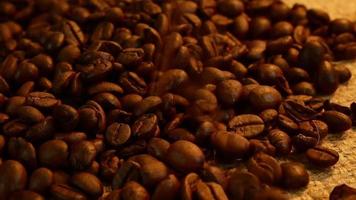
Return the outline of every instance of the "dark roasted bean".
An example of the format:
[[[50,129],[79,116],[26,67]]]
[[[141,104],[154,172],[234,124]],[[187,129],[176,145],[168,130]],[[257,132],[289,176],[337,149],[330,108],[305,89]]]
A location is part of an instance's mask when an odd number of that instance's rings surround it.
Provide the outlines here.
[[[339,156],[338,152],[335,151],[324,147],[318,146],[310,149],[306,152],[306,156],[311,163],[317,166],[322,168],[329,167],[334,165],[338,162],[339,158]]]
[[[308,184],[309,180],[309,175],[308,173],[302,164],[293,162],[286,162],[281,164],[282,172],[282,183],[284,187],[289,188],[295,189],[306,186]]]

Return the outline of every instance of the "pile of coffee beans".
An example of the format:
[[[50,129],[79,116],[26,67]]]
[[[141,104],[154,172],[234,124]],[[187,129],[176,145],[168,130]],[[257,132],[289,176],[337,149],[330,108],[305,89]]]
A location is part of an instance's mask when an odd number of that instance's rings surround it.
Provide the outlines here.
[[[0,164],[0,199],[19,200],[85,200],[89,199],[112,200],[171,200],[175,199],[194,200],[241,200],[288,199],[287,191],[308,186],[309,176],[304,164],[321,170],[336,164],[339,158],[338,152],[323,146],[321,141],[329,134],[341,134],[356,124],[356,102],[349,107],[333,103],[317,96],[331,94],[342,84],[351,79],[351,72],[343,65],[333,65],[333,61],[356,58],[356,23],[346,19],[331,19],[326,11],[307,8],[299,3],[291,7],[278,0],[11,0],[0,0]],[[280,162],[292,157],[298,157],[298,162]]]

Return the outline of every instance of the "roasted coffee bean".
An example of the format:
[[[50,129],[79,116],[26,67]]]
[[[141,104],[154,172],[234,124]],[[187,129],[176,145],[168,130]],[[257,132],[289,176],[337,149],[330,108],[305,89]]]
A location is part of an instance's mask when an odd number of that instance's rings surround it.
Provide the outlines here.
[[[130,139],[131,133],[131,129],[129,125],[121,123],[114,123],[109,126],[108,127],[105,134],[106,141],[111,145],[115,146],[119,146],[124,144]]]
[[[292,147],[291,139],[287,133],[278,129],[274,129],[270,131],[269,130],[268,138],[271,144],[276,147],[277,153],[284,155],[288,155],[291,151]]]
[[[134,109],[133,110],[133,114],[137,116],[142,116],[140,115],[144,114],[148,112],[152,112],[160,106],[162,102],[162,100],[160,97],[156,96],[149,96],[144,99],[136,104]]]
[[[62,140],[69,144],[71,144],[76,143],[80,141],[85,140],[87,139],[87,135],[83,132],[66,132],[62,133],[57,133],[54,135],[54,139],[57,139]]]
[[[133,136],[139,138],[151,138],[157,136],[160,132],[160,130],[158,124],[158,119],[156,115],[154,114],[146,114],[144,115],[143,115],[134,122],[131,127],[132,133]]]
[[[39,147],[38,152],[38,158],[41,165],[50,167],[54,168],[64,166],[66,166],[69,152],[68,146],[64,141],[60,140],[48,140],[48,141],[44,143]]]
[[[198,175],[194,173],[189,173],[191,174],[186,175],[182,183],[182,198],[185,199],[193,199],[194,195],[197,199],[205,199],[203,198],[212,199],[216,199],[227,200],[228,198],[220,185],[212,182],[208,183],[203,182],[199,177]]]
[[[10,98],[7,101],[7,103],[5,107],[5,112],[11,116],[12,116],[16,115],[17,109],[23,105],[25,104],[26,98],[21,96],[14,96]]]
[[[96,147],[94,146],[93,142],[87,141],[84,140],[77,143],[71,145],[71,147],[68,160],[71,167],[75,169],[82,170],[88,168],[96,157],[97,153]]]
[[[70,106],[71,105],[62,104],[55,107],[54,107],[52,115],[53,115],[53,118],[58,126],[60,128],[65,131],[69,131],[75,129],[79,121],[79,115],[76,109]]]
[[[218,131],[217,133],[213,133],[211,136],[211,142],[217,151],[220,152],[223,157],[234,158],[241,158],[245,157],[245,156],[249,150],[249,144],[248,140],[241,136],[235,133],[228,132],[222,131]]]
[[[236,80],[227,80],[220,82],[217,86],[216,93],[217,91],[217,96],[220,102],[228,106],[233,105],[238,101],[241,94],[242,86],[240,82]]]
[[[225,189],[226,189],[228,182],[227,178],[226,171],[217,166],[206,164],[203,169],[200,176],[201,176],[202,179],[207,182],[214,182],[219,184]]]
[[[79,126],[86,132],[95,134],[96,133],[101,133],[105,130],[106,120],[105,113],[100,105],[94,101],[88,101],[86,104],[79,108],[78,112],[79,114]]]
[[[124,183],[131,180],[136,181],[140,181],[141,184],[146,187],[151,188],[157,184],[162,180],[168,175],[168,169],[164,163],[147,154],[141,154],[130,157],[117,172],[113,180],[112,186],[115,188],[121,187]]]
[[[1,187],[0,192],[0,197],[4,199],[7,199],[11,193],[21,190],[25,189],[27,182],[27,173],[25,168],[20,162],[13,160],[5,160],[0,166],[0,183]]]
[[[320,64],[317,74],[319,75],[316,78],[316,84],[320,92],[324,94],[329,94],[333,93],[337,89],[339,82],[339,77],[332,65],[327,61],[325,61]]]
[[[50,193],[53,198],[58,199],[74,199],[83,200],[87,200],[87,197],[83,194],[77,190],[73,188],[68,185],[64,184],[53,184],[50,189]]]
[[[347,130],[351,128],[352,124],[350,117],[342,113],[337,111],[329,110],[330,111],[325,111],[322,115],[322,117],[323,121],[327,124],[330,131],[333,132],[342,132]]]
[[[351,77],[352,75],[349,69],[343,65],[335,65],[334,68],[334,72],[335,70],[338,75],[338,76],[340,83],[344,83],[348,81]]]
[[[288,188],[295,189],[306,186],[308,184],[309,180],[309,175],[308,173],[302,164],[294,162],[286,162],[281,164],[282,172],[282,183],[284,187]]]
[[[26,122],[32,123],[36,123],[41,122],[45,118],[43,114],[37,109],[31,106],[22,106],[17,109],[17,113],[18,117],[25,121]]]
[[[256,17],[251,19],[250,26],[250,33],[251,33],[253,37],[262,37],[269,32],[271,28],[271,24],[270,20],[266,17],[260,16],[261,17]]]
[[[120,195],[123,200],[130,199],[138,200],[142,200],[149,199],[150,197],[150,196],[146,189],[141,185],[136,182],[132,181],[130,182],[129,182],[124,186],[120,192]]]
[[[230,120],[228,124],[228,128],[231,130],[236,131],[236,133],[242,135],[243,137],[250,138],[256,137],[264,131],[265,126],[263,121],[259,116],[250,114],[242,114],[244,115],[240,115],[236,116]]]
[[[132,72],[127,72],[129,73],[124,73],[120,76],[119,81],[119,82],[124,89],[125,92],[130,93],[128,92],[136,93],[140,95],[141,95],[145,94],[147,89],[147,85],[144,80],[141,79],[136,73]]]
[[[28,142],[24,139],[19,137],[20,138],[11,137],[8,141],[7,146],[8,144],[8,150],[9,158],[22,162],[27,168],[34,169],[37,165],[36,151],[34,145],[33,147],[32,143]]]
[[[292,85],[292,90],[294,94],[299,95],[307,95],[314,96],[316,94],[316,90],[313,85],[314,84],[312,84],[308,82],[300,82],[298,83],[293,86]]]
[[[172,141],[184,140],[189,141],[194,143],[196,139],[195,140],[195,136],[192,133],[187,130],[183,128],[177,128],[170,130],[166,133],[169,140]]]
[[[40,193],[45,192],[52,184],[54,180],[54,176],[52,171],[46,168],[39,168],[34,171],[33,171],[29,180],[29,189]]]
[[[28,126],[19,120],[13,120],[4,124],[2,128],[4,136],[21,136],[28,128]]]
[[[171,144],[167,151],[166,155],[166,159],[169,164],[178,171],[187,172],[195,171],[203,167],[203,162],[204,164],[205,157],[203,153],[200,148],[193,143],[192,143],[188,141],[180,140]]]
[[[128,94],[126,95],[121,99],[122,105],[123,108],[127,110],[133,110],[133,109],[137,103],[141,102],[143,98],[141,98],[143,97],[137,94]]]
[[[43,140],[52,138],[53,135],[56,129],[54,119],[51,117],[47,117],[47,118],[40,122],[34,125],[27,130],[25,134],[25,138],[31,141],[43,141]]]
[[[276,147],[271,144],[269,140],[263,140],[255,139],[251,139],[250,141],[249,139],[250,145],[250,152],[253,154],[260,152],[262,152],[270,155],[273,156],[276,154]]]
[[[168,149],[170,145],[170,143],[169,142],[165,140],[160,138],[155,138],[155,137],[151,139],[150,140],[147,147],[147,152],[151,155],[161,160],[163,160],[164,159]]]
[[[329,199],[331,200],[348,199],[354,199],[356,196],[356,189],[349,186],[345,184],[342,184],[337,186],[331,191]]]
[[[75,174],[71,177],[71,180],[72,184],[78,188],[79,188],[87,194],[94,197],[98,197],[102,195],[103,191],[103,186],[100,180],[95,176],[89,173],[84,172],[80,172]]]
[[[41,195],[35,192],[28,190],[21,190],[23,191],[19,191],[14,193],[10,196],[9,200],[45,200],[45,198]]]
[[[114,95],[110,93],[104,92],[105,93],[100,93],[96,95],[92,98],[92,100],[98,103],[103,109],[108,110],[119,108],[121,108],[121,103],[118,98]]]
[[[339,158],[339,156],[338,152],[331,149],[326,148],[321,146],[317,146],[315,147],[310,149],[306,151],[306,156],[311,163],[319,167],[324,168],[329,167],[334,165],[338,162]]]
[[[289,133],[295,133],[298,129],[298,124],[296,123],[290,118],[282,114],[279,114],[277,119],[278,125],[280,129],[284,130]]]
[[[274,108],[280,104],[282,99],[281,94],[275,89],[269,86],[258,86],[255,88],[249,93],[248,98],[250,103],[253,107],[254,108],[258,110],[262,110],[270,108]]]
[[[227,190],[229,196],[232,200],[247,199],[253,199],[255,195],[259,193],[262,189],[262,185],[258,177],[251,173],[247,172],[242,172],[238,170],[235,170],[231,175],[229,179]]]
[[[325,138],[328,133],[328,126],[325,122],[318,120],[310,120],[312,121],[307,121],[299,123],[299,132],[305,135],[316,137]]]
[[[167,199],[174,199],[178,194],[180,187],[180,183],[176,176],[172,174],[171,174],[160,182],[156,187],[153,194],[152,195],[152,200]]]
[[[264,153],[260,152],[256,153],[253,157],[252,156],[248,162],[247,167],[249,171],[250,172],[254,174],[262,181],[269,184],[278,183],[282,177],[282,171],[280,166],[276,159]]]

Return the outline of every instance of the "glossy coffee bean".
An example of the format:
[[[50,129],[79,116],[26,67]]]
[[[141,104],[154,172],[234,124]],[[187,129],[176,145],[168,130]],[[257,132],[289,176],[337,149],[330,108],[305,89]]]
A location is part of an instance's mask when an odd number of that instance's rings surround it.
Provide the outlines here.
[[[69,154],[68,160],[71,167],[75,169],[82,170],[88,168],[92,163],[97,153],[97,150],[93,142],[85,140],[72,144],[71,147]]]
[[[10,194],[16,191],[22,190],[25,189],[27,182],[27,173],[25,168],[20,162],[13,160],[8,160],[3,162],[0,166],[0,183],[1,187],[0,194],[1,198],[6,199],[8,198]]]
[[[180,140],[171,144],[167,151],[166,155],[166,159],[169,164],[174,168],[179,171],[186,172],[194,171],[199,169],[203,167],[203,162],[204,164],[205,157],[203,153],[199,147],[192,143],[184,140]]]
[[[324,168],[329,167],[334,165],[338,162],[339,158],[339,155],[337,151],[320,146],[318,146],[307,150],[306,155],[306,156],[311,163],[319,167]]]
[[[257,193],[258,194],[262,189],[262,185],[258,177],[253,174],[254,173],[246,172],[241,172],[237,170],[230,176],[227,190],[230,198],[234,200],[243,199],[253,199]]]
[[[262,110],[270,108],[274,108],[279,105],[282,99],[281,94],[275,89],[269,86],[258,86],[250,92],[249,96],[248,96],[250,104],[257,110]]]
[[[34,171],[33,171],[29,180],[29,189],[37,192],[41,193],[47,190],[52,184],[54,180],[53,173],[50,169],[46,168],[39,168]]]
[[[287,188],[294,189],[295,189],[306,186],[309,182],[309,175],[308,173],[302,164],[293,162],[287,162],[281,164],[282,172],[282,177],[283,186]]]
[[[41,145],[38,150],[38,158],[41,165],[55,168],[57,167],[66,166],[69,153],[69,148],[67,144],[62,140],[49,140]]]
[[[349,186],[345,184],[341,184],[333,188],[333,189],[330,194],[330,200],[345,199],[352,199],[356,197],[356,189]]]
[[[291,151],[292,147],[292,143],[291,139],[288,134],[283,131],[276,129],[272,129],[274,130],[269,131],[268,138],[271,144],[276,147],[277,153],[284,155],[288,155]]]
[[[249,144],[248,140],[241,136],[235,133],[228,132],[222,131],[218,131],[217,133],[213,133],[211,136],[211,142],[215,148],[223,157],[232,158],[244,158],[249,150]]]
[[[336,111],[325,111],[323,114],[323,120],[328,126],[330,131],[333,132],[342,132],[347,130],[351,128],[352,123],[350,117],[340,112]]]
[[[256,153],[253,157],[252,156],[248,162],[247,167],[249,171],[250,172],[254,174],[262,181],[269,184],[278,183],[280,180],[282,176],[282,171],[280,166],[276,159],[264,153],[260,152]]]
[[[250,114],[243,114],[245,115],[240,115],[236,116],[229,121],[228,126],[229,129],[236,132],[238,134],[242,135],[243,137],[250,138],[256,137],[264,131],[265,126],[263,121],[259,116]]]
[[[80,172],[75,174],[71,177],[71,181],[73,185],[79,188],[87,194],[91,196],[98,197],[102,195],[103,191],[103,186],[100,180],[95,176],[89,173],[84,172]]]

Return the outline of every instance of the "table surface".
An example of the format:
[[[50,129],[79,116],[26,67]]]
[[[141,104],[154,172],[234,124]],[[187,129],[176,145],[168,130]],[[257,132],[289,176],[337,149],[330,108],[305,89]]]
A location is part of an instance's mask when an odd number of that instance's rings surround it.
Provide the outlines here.
[[[310,182],[308,187],[295,191],[290,191],[291,197],[292,200],[313,200],[311,199],[321,200],[328,199],[330,193],[335,186],[344,183],[356,188],[356,150],[354,149],[356,146],[356,127],[352,130],[350,130],[341,135],[333,135],[329,134],[327,138],[323,141],[322,145],[333,149],[339,152],[340,156],[339,162],[334,166],[327,170],[319,170],[307,165],[307,167],[310,173]],[[341,18],[341,17],[356,20],[356,0],[285,0],[286,3],[292,5],[295,3],[301,3],[305,5],[309,8],[317,8],[322,9],[328,12],[332,19]],[[336,64],[346,65],[352,72],[353,76],[349,82],[340,86],[336,92],[332,95],[331,100],[333,102],[339,103],[348,107],[353,101],[356,101],[356,60],[353,61],[349,61],[337,63]]]

